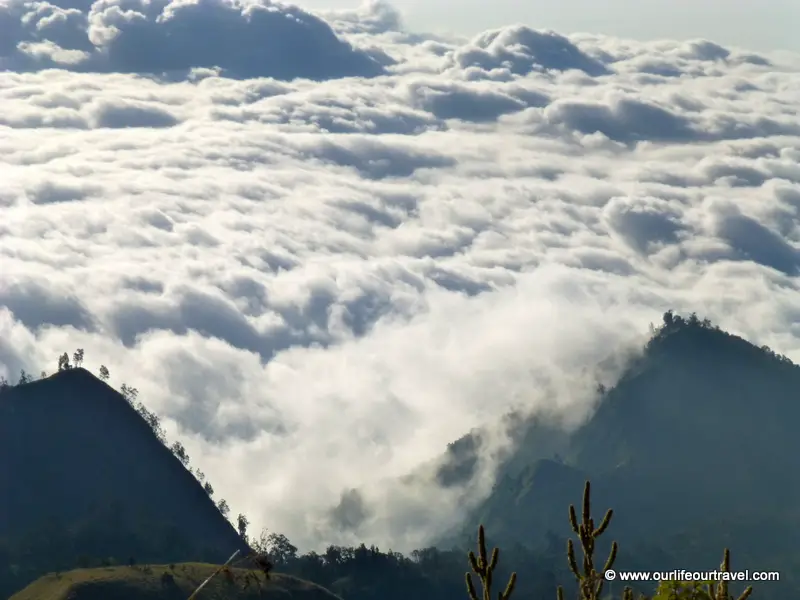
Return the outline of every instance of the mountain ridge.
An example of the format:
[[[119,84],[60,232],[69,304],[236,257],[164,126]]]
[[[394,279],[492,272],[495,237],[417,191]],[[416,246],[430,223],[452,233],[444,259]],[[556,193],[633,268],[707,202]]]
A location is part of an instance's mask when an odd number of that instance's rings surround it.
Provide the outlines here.
[[[9,554],[14,567],[33,576],[41,574],[29,559],[20,558],[38,550],[51,558],[50,570],[74,567],[75,554],[112,557],[117,561],[177,562],[189,559],[223,562],[236,550],[247,551],[246,544],[223,515],[200,483],[156,436],[151,426],[122,395],[83,368],[69,368],[47,378],[8,388],[0,396],[0,483],[0,489],[14,491],[0,495],[0,552]],[[72,562],[59,558],[72,555]]]
[[[455,550],[419,549],[411,559],[375,548],[329,546],[325,553],[300,555],[287,539],[269,555],[280,572],[318,583],[349,600],[393,600],[410,594],[422,600],[462,600],[465,549],[473,547],[476,524],[485,524],[491,544],[504,548],[504,570],[526,568],[520,593],[537,597],[557,582],[570,584],[563,553],[565,537],[572,537],[565,508],[579,499],[586,480],[592,480],[593,506],[615,509],[612,533],[597,544],[601,556],[614,538],[620,543],[618,563],[626,570],[715,569],[721,547],[732,548],[739,569],[782,571],[782,580],[759,585],[758,598],[765,600],[800,593],[800,580],[791,569],[800,559],[795,546],[800,530],[800,476],[795,475],[793,458],[800,450],[793,425],[800,416],[800,367],[768,348],[756,346],[694,317],[684,319],[669,312],[645,348],[610,389],[599,387],[601,401],[587,422],[567,433],[545,419],[519,420],[519,415],[508,415],[517,443],[500,472],[491,494],[465,516],[463,525],[444,546]],[[74,558],[79,551],[121,562],[133,539],[139,564],[194,561],[223,562],[229,549],[247,547],[194,476],[157,435],[157,427],[130,401],[83,369],[70,369],[42,380],[7,389],[0,394],[0,452],[20,447],[4,467],[8,481],[16,481],[14,510],[33,512],[41,527],[31,533],[31,514],[13,524],[26,537],[14,537],[11,525],[0,531],[0,571],[3,590],[17,591],[45,572],[75,567],[59,555]],[[438,473],[445,488],[469,477],[482,450],[479,430],[449,444]],[[209,548],[197,535],[191,520],[202,521],[215,538]],[[128,481],[100,494],[123,462]],[[86,508],[65,492],[66,487],[79,496],[103,499],[97,507]],[[55,498],[55,507],[26,502],[29,498]],[[45,553],[32,570],[19,559]],[[175,527],[166,522],[179,512],[185,519]],[[110,584],[112,590],[129,589],[127,580]],[[158,471],[160,484],[141,469]],[[147,576],[141,583],[151,588],[157,581]],[[56,466],[80,466],[73,474]],[[129,567],[108,567],[119,575]]]
[[[685,319],[668,312],[640,357],[633,362],[614,386],[604,391],[595,413],[581,426],[569,434],[558,458],[532,446],[519,445],[508,461],[516,461],[517,469],[504,471],[491,493],[466,519],[459,533],[437,541],[443,547],[467,542],[478,523],[484,523],[499,546],[521,543],[542,549],[549,534],[565,540],[571,533],[563,508],[578,497],[583,482],[590,479],[597,506],[615,508],[614,538],[648,570],[697,567],[715,568],[720,547],[729,546],[736,555],[738,567],[772,571],[746,548],[751,543],[767,553],[798,557],[792,542],[800,533],[800,479],[792,458],[800,453],[795,424],[800,417],[800,367],[766,347],[758,347],[693,316]],[[650,555],[643,548],[655,540],[688,540],[688,549],[678,556]],[[782,590],[800,590],[800,581],[789,573],[780,584]],[[524,436],[536,438],[538,424],[534,422]]]
[[[9,600],[92,600],[111,597],[115,600],[185,600],[207,578],[214,574],[218,566],[199,563],[181,563],[169,565],[149,565],[140,567],[124,566],[74,570],[66,573],[51,573],[40,578],[12,596]],[[203,589],[203,600],[228,600],[235,595],[238,600],[249,600],[259,598],[281,598],[285,600],[342,600],[342,598],[315,584],[288,575],[272,574],[266,581],[262,573],[240,568],[231,568],[211,580]]]

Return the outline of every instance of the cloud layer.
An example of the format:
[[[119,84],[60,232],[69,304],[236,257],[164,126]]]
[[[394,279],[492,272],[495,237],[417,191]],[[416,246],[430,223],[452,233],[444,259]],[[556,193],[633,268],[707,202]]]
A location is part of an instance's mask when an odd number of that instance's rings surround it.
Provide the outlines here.
[[[510,410],[554,410],[580,416],[591,408],[594,385],[600,360],[635,346],[663,309],[691,310],[799,360],[800,160],[800,57],[755,55],[703,41],[638,43],[595,36],[569,37],[516,25],[469,40],[446,40],[404,31],[396,11],[381,2],[319,16],[277,4],[112,1],[57,3],[0,3],[0,154],[0,375],[54,368],[58,354],[82,346],[90,369],[106,363],[116,384],[133,384],[230,504],[260,526],[283,532],[304,549],[357,540],[405,551],[425,543],[491,484],[491,461],[470,489],[443,491],[424,479],[398,480],[439,455],[448,442]]]
[[[174,76],[184,74],[194,68],[217,68],[228,77],[246,78],[255,77],[326,79],[348,76],[374,76],[382,73],[382,65],[366,52],[358,51],[337,36],[325,21],[298,8],[270,2],[244,2],[229,0],[103,0],[92,3],[85,0],[7,0],[0,7],[0,24],[6,41],[0,47],[0,67],[18,70],[37,70],[56,67],[79,71],[132,73]]]

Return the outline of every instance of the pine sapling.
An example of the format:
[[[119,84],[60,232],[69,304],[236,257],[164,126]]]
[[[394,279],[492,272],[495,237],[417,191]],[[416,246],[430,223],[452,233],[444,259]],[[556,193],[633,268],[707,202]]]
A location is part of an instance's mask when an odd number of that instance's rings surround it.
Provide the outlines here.
[[[499,559],[499,549],[495,547],[491,554],[491,558],[487,560],[484,526],[480,524],[478,532],[478,558],[471,550],[468,555],[470,565],[473,572],[478,575],[482,585],[483,592],[480,599],[473,584],[471,573],[466,572],[466,583],[470,600],[492,600],[491,589],[493,581],[493,575]],[[498,593],[497,600],[508,600],[513,592],[516,582],[517,575],[514,571],[510,576],[504,591]]]
[[[569,505],[569,517],[572,528],[580,542],[583,554],[582,569],[579,569],[572,540],[568,540],[567,555],[569,566],[579,585],[580,600],[600,600],[604,583],[604,572],[612,568],[617,555],[618,546],[616,541],[612,542],[611,551],[600,574],[595,568],[594,557],[596,540],[606,531],[613,515],[613,510],[609,509],[606,513],[599,526],[595,527],[594,520],[591,516],[590,482],[586,481],[584,490],[581,522],[578,522],[574,505]],[[559,587],[557,591],[557,600],[563,600],[563,588]]]
[[[725,579],[717,584],[712,582],[708,586],[708,595],[710,600],[734,600],[733,596],[729,595],[728,583]],[[723,561],[720,567],[720,572],[730,572],[730,552],[728,548],[724,548]],[[752,586],[748,586],[737,599],[740,600],[745,600],[751,595],[753,590]]]

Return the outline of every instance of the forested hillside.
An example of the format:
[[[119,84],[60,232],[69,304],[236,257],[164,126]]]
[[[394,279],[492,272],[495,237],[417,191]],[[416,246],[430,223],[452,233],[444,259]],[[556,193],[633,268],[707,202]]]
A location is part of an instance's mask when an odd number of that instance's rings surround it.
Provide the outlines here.
[[[272,580],[267,596],[301,598],[460,600],[465,597],[466,550],[474,547],[478,524],[486,526],[488,545],[503,548],[495,579],[504,581],[517,570],[515,598],[547,598],[562,583],[569,597],[579,590],[566,557],[566,540],[576,534],[565,508],[580,498],[586,480],[592,480],[593,500],[598,509],[615,508],[612,534],[597,541],[599,555],[610,553],[612,539],[620,543],[615,561],[626,570],[716,569],[723,547],[733,550],[737,569],[781,572],[781,580],[758,585],[758,599],[794,597],[800,590],[794,567],[800,560],[795,541],[800,533],[800,477],[793,465],[800,448],[796,427],[800,413],[800,367],[766,347],[759,348],[702,320],[666,313],[646,347],[614,386],[598,390],[602,398],[594,415],[574,432],[564,432],[542,418],[515,424],[516,449],[501,469],[491,495],[464,519],[463,529],[431,547],[405,555],[365,544],[355,547],[329,546],[324,552],[303,554],[281,533],[252,534],[244,514],[232,526],[227,503],[210,499],[214,489],[189,462],[181,443],[166,441],[157,417],[136,400],[136,390],[124,384],[121,394],[107,385],[105,367],[100,379],[61,356],[57,374],[35,380],[23,374],[18,385],[0,385],[0,484],[5,493],[0,498],[0,593],[8,596],[47,573],[52,573],[14,600],[27,600],[38,588],[57,598],[83,587],[156,598],[177,597],[201,581],[202,567],[174,565],[198,562],[222,563],[236,549],[244,556],[265,556],[273,571],[298,578]],[[468,479],[482,446],[480,430],[450,445],[440,477],[443,486]],[[171,591],[157,590],[153,573],[162,579]],[[88,571],[66,572],[77,567],[94,567]],[[622,594],[611,585],[605,593]]]

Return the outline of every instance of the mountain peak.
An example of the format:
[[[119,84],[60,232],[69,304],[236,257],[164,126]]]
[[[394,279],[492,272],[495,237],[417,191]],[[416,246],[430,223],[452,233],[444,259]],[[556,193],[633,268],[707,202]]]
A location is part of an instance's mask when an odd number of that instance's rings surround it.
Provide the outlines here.
[[[0,544],[32,543],[38,538],[48,539],[49,548],[72,547],[63,568],[74,566],[75,548],[80,548],[96,557],[114,557],[117,561],[158,562],[165,563],[195,560],[222,562],[236,549],[246,550],[245,544],[192,474],[159,439],[140,413],[118,392],[83,368],[71,368],[33,382],[5,389],[0,406],[0,489],[13,489],[15,493],[0,495]],[[48,570],[61,569],[60,558],[51,556]]]
[[[569,535],[568,523],[555,519],[565,505],[579,500],[583,480],[592,480],[593,497],[603,509],[611,506],[620,517],[615,522],[615,539],[630,550],[655,538],[684,535],[692,539],[691,555],[675,557],[676,567],[692,558],[698,564],[713,564],[720,547],[728,545],[719,532],[748,527],[757,522],[771,537],[756,541],[789,551],[799,533],[797,505],[800,500],[800,481],[794,464],[800,448],[795,426],[800,417],[800,367],[765,346],[761,348],[693,316],[686,319],[667,313],[662,326],[656,329],[643,354],[626,371],[615,386],[605,392],[595,413],[580,429],[566,435],[558,454],[564,457],[561,465],[552,460],[552,449],[542,444],[549,432],[533,425],[508,463],[517,466],[476,510],[463,531],[472,531],[477,519],[490,524],[500,544],[531,543],[530,532],[546,531],[555,525],[563,536]],[[748,561],[744,556],[742,567],[760,568]],[[667,568],[663,561],[644,568]],[[781,522],[794,525],[781,529]]]
[[[60,380],[80,382],[85,382],[92,381],[109,387],[92,373],[84,367],[72,367],[70,368],[59,371],[39,381],[48,380]],[[35,381],[30,383],[36,383]]]
[[[662,325],[652,329],[653,334],[646,347],[645,356],[650,355],[659,356],[663,353],[673,353],[677,355],[687,351],[691,355],[711,352],[718,358],[724,357],[759,361],[770,360],[785,364],[794,365],[788,357],[777,353],[767,346],[759,347],[741,337],[721,329],[706,319],[701,319],[694,313],[685,318],[668,310],[662,317]]]

